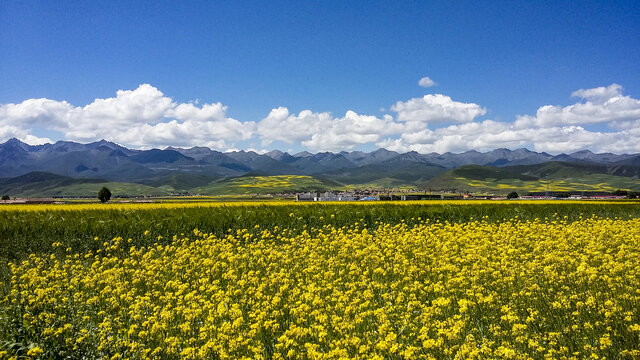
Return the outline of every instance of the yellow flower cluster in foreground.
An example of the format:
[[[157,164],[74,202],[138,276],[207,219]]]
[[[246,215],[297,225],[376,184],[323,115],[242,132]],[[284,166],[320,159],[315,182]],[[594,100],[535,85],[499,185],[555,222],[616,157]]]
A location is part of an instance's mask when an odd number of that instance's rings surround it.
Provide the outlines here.
[[[221,239],[195,230],[193,238],[177,238],[168,246],[128,247],[128,241],[118,238],[104,243],[104,248],[95,253],[40,257],[34,255],[20,264],[13,264],[9,295],[0,304],[6,311],[0,331],[27,340],[33,358],[55,353],[77,358],[186,359],[475,359],[565,359],[640,358],[640,220],[591,219],[574,222],[550,221],[488,223],[483,221],[453,224],[425,221],[416,226],[380,224],[369,232],[357,223],[345,228],[288,229],[240,230]]]

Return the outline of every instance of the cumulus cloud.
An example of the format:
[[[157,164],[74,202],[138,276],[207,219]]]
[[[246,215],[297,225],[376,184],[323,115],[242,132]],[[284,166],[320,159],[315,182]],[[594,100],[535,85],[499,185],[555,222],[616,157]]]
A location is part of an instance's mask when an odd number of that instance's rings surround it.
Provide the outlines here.
[[[454,101],[448,96],[440,94],[429,94],[419,98],[413,98],[404,102],[400,101],[396,102],[391,108],[392,111],[397,113],[397,121],[414,122],[422,124],[431,123],[441,123],[454,122],[461,123],[473,121],[477,117],[486,113],[486,110],[479,105],[472,103],[465,103]]]
[[[11,104],[0,105],[0,124],[7,126],[14,125],[22,129],[27,129],[36,125],[40,125],[55,129],[66,128],[68,121],[65,116],[73,111],[73,107],[65,101],[57,101],[44,98],[39,99],[28,99],[19,104]]]
[[[139,147],[188,146],[201,145],[223,149],[234,141],[251,138],[254,122],[241,122],[226,116],[226,107],[219,103],[196,105],[189,103],[178,104],[151,85],[143,84],[134,90],[118,90],[115,97],[103,99],[96,99],[91,103],[82,107],[74,106],[66,102],[47,99],[30,99],[18,104],[10,104],[0,105],[0,126],[6,129],[10,124],[18,128],[15,132],[29,132],[35,126],[62,132],[68,140],[83,141],[94,141],[104,138],[124,144]],[[33,138],[29,138],[34,142],[41,142]]]
[[[415,151],[422,153],[439,152],[462,152],[471,149],[485,151],[503,147],[508,148],[528,147],[534,150],[556,154],[588,149],[598,152],[631,153],[640,152],[640,100],[622,94],[622,86],[613,83],[611,86],[577,90],[571,95],[584,101],[567,106],[545,105],[538,109],[535,116],[526,115],[520,116],[513,122],[499,122],[491,120],[477,121],[470,120],[461,124],[452,124],[433,130],[427,127],[416,131],[407,131],[397,138],[389,138],[379,141],[376,145],[400,152]],[[615,131],[592,131],[585,129],[584,125],[598,123],[606,124]],[[396,107],[402,111],[406,108]]]
[[[269,145],[274,141],[281,141],[290,144],[296,143],[305,140],[318,133],[330,127],[332,120],[330,113],[315,113],[309,110],[303,110],[298,115],[290,114],[288,108],[284,107],[279,107],[271,110],[268,116],[257,123],[257,134],[261,137],[263,146]]]
[[[427,76],[426,76],[422,78],[418,81],[419,86],[426,88],[434,86],[436,84],[432,79]]]
[[[469,150],[488,151],[498,148],[517,148],[533,146],[534,150],[552,153],[571,152],[586,148],[606,139],[607,133],[590,132],[578,126],[530,129],[515,129],[511,124],[489,120],[481,122],[477,122],[459,125],[454,125],[434,130],[426,129],[419,132],[403,134],[399,139],[388,139],[378,143],[378,145],[398,152],[415,151],[422,153],[428,153],[463,152]]]
[[[270,114],[257,124],[257,133],[261,137],[263,145],[268,145],[274,141],[280,141],[290,144],[299,143],[311,150],[318,151],[334,151],[349,150],[358,145],[376,142],[383,136],[400,133],[403,128],[402,124],[396,123],[390,115],[386,115],[381,118],[375,116],[361,115],[348,110],[343,118],[333,118],[330,113],[315,113],[309,110],[305,110],[296,115],[290,114],[287,108],[281,107],[271,110]]]
[[[527,142],[511,130],[509,124],[490,120],[448,126],[432,130],[427,128],[420,131],[403,133],[398,139],[386,139],[376,145],[400,152],[415,151],[422,153],[436,152],[440,153],[449,152],[462,152],[472,149],[482,151],[494,149],[498,147],[523,147]]]
[[[428,123],[459,122],[469,122],[486,113],[485,109],[476,104],[458,102],[445,95],[435,94],[409,100],[405,102],[398,102],[391,107],[392,111],[397,113],[397,118],[387,115],[380,117],[358,114],[353,111],[347,111],[344,117],[334,118],[328,113],[314,113],[308,110],[303,111],[296,115],[289,114],[288,109],[283,107],[273,109],[269,115],[257,124],[258,132],[262,138],[263,146],[277,140],[292,144],[298,142],[311,151],[336,151],[351,150],[360,145],[366,144],[385,143],[385,137],[402,134],[411,142],[411,138],[418,132],[422,134],[426,131],[431,131],[427,127]]]
[[[640,119],[640,100],[621,95],[622,86],[615,84],[605,87],[600,87],[592,89],[580,89],[571,95],[587,101],[565,106],[545,105],[538,109],[535,116],[524,115],[517,118],[515,124],[518,128],[541,127],[552,127],[566,125],[574,125],[604,123],[616,124]]]
[[[16,138],[28,144],[35,145],[39,145],[54,142],[50,139],[45,137],[40,137],[30,134],[28,130],[14,125],[7,125],[1,126],[0,124],[0,141],[5,140],[12,138]]]
[[[403,129],[403,125],[395,122],[390,115],[386,115],[382,118],[365,115],[360,115],[352,111],[348,111],[343,118],[333,119],[325,131],[313,134],[310,140],[303,141],[302,145],[312,150],[323,151],[335,151],[352,150],[358,145],[378,142],[383,136],[400,133]]]
[[[75,106],[67,102],[47,99],[29,99],[17,104],[0,104],[0,142],[13,137],[35,145],[52,141],[47,138],[34,135],[34,129],[43,129],[62,133],[64,139],[85,142],[98,140],[102,138],[129,146],[142,148],[176,146],[204,146],[224,150],[240,147],[236,142],[267,147],[276,141],[312,151],[347,151],[375,145],[400,152],[415,151],[422,153],[461,152],[471,150],[487,151],[497,148],[516,148],[523,147],[551,153],[570,152],[585,149],[618,153],[625,152],[631,153],[640,152],[640,101],[622,93],[622,87],[617,84],[589,89],[579,89],[571,94],[578,102],[567,106],[547,105],[539,107],[535,115],[521,115],[511,122],[480,119],[488,111],[479,104],[460,102],[442,94],[431,94],[394,103],[390,109],[392,114],[377,116],[348,111],[339,118],[328,112],[301,111],[295,115],[285,107],[273,108],[261,121],[239,121],[227,116],[227,107],[220,103],[177,103],[153,86],[144,84],[133,90],[119,90],[113,98],[97,99],[85,106]],[[588,124],[603,124],[598,131],[589,130]]]
[[[580,89],[572,93],[571,97],[579,97],[597,104],[601,104],[612,98],[616,97],[621,96],[622,86],[614,83],[607,87],[600,87],[589,89]]]

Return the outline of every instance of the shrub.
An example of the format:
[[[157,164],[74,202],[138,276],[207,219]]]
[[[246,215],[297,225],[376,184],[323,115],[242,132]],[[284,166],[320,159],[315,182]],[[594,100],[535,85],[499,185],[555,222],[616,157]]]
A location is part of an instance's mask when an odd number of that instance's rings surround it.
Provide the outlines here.
[[[517,192],[513,191],[511,192],[507,195],[507,199],[512,199],[519,198],[519,196]]]
[[[104,187],[98,192],[98,198],[102,203],[106,202],[110,200],[112,194],[110,190],[108,188]]]

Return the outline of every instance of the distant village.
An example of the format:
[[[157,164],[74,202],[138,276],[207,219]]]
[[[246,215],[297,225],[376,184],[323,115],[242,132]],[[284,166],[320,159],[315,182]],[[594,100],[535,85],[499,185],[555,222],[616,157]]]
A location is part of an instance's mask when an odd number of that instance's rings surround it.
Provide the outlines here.
[[[439,194],[427,193],[422,194],[420,193],[396,194],[372,191],[358,192],[333,192],[329,191],[327,192],[308,192],[295,194],[296,201],[303,202],[326,201],[408,201],[431,200],[504,200],[508,199],[533,200],[567,199],[576,200],[606,200],[623,199],[628,198],[627,194],[595,193],[557,193],[549,194],[544,192],[540,193],[528,193],[528,195],[519,196],[491,195],[481,195],[465,193],[443,193]]]
[[[294,199],[298,202],[336,202],[359,201],[409,201],[432,200],[506,200],[510,199],[525,200],[612,200],[635,198],[639,195],[633,192],[617,191],[613,193],[599,192],[586,192],[574,193],[570,192],[550,193],[543,192],[527,193],[527,195],[519,195],[513,191],[510,195],[479,194],[444,192],[440,193],[394,192],[379,190],[366,190],[362,191],[335,191],[292,193],[263,195],[253,194],[262,199],[271,197],[281,199]],[[27,204],[49,204],[64,203],[76,198],[46,197],[34,198],[8,198],[4,197],[0,202],[0,204],[14,205]],[[166,200],[168,197],[141,197],[115,196],[120,203],[125,202],[146,203]],[[190,196],[179,196],[179,198],[189,201]]]

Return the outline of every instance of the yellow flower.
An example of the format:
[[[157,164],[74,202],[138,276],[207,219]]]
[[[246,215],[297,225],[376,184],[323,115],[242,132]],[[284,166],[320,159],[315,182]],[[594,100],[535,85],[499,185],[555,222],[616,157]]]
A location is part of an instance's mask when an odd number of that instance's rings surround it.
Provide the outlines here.
[[[27,351],[27,356],[32,357],[37,357],[44,352],[42,348],[38,347],[33,347]]]

